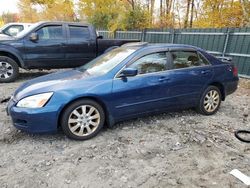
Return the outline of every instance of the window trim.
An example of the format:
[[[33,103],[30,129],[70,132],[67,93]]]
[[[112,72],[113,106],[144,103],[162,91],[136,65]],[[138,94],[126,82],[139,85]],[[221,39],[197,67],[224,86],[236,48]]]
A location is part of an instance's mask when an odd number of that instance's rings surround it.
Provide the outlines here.
[[[61,24],[54,24],[56,25],[52,24],[54,25],[44,25],[38,28],[34,31],[36,33],[40,30],[46,27],[59,27],[57,26],[61,27],[62,31],[62,38],[58,39],[44,39],[41,41],[52,40],[63,40],[65,38],[64,33],[64,26]],[[40,41],[40,36],[39,39]],[[31,33],[33,33],[32,31]],[[30,35],[29,33],[28,35]]]
[[[24,26],[22,25],[14,24],[16,25],[11,25],[5,28],[4,31],[9,29],[14,26],[14,27],[19,26],[17,27],[22,27],[23,30],[24,28]]]
[[[24,30],[25,29],[23,25],[17,24],[13,24],[15,25],[11,25],[2,30],[2,31],[5,35],[7,33],[5,33],[7,30],[10,31],[8,30],[14,26],[15,27],[19,26],[17,27],[22,27],[22,30],[18,32],[20,32]],[[8,32],[8,34],[9,34],[9,33]]]
[[[208,63],[209,64],[203,66],[211,65],[211,63],[205,56],[202,52],[198,51],[197,50],[198,55],[203,57]],[[200,57],[199,56],[199,58],[200,58]]]
[[[182,68],[175,68],[171,70],[177,70],[181,69],[180,70],[192,68],[198,68],[202,67],[211,66],[210,60],[209,62],[208,60],[200,51],[196,50],[192,50],[178,49],[174,50],[176,49],[169,51],[169,53],[176,52],[176,51],[189,52],[195,52],[198,56],[199,59],[202,60],[200,57],[201,56],[205,58],[209,64],[205,65],[195,66],[186,67]],[[172,63],[173,63],[173,59],[171,58]]]
[[[141,55],[140,55],[136,57],[131,60],[126,64],[115,74],[114,78],[120,78],[119,75],[122,71],[124,69],[128,66],[129,66],[141,58],[145,56],[153,54],[158,53],[164,52],[169,53],[169,49],[160,49],[162,50],[152,51],[152,52]],[[152,73],[146,73],[144,74],[139,74],[135,76],[150,74]],[[151,72],[154,73],[162,72],[164,71],[159,71],[157,72]]]
[[[122,67],[115,75],[113,78],[114,79],[122,79],[119,75],[123,70],[124,69],[128,66],[142,57],[146,56],[147,55],[160,52],[164,52],[164,51],[169,54],[174,51],[185,51],[185,49],[175,49],[170,50],[166,49],[168,50],[163,50],[147,53],[149,54],[145,54],[141,56],[139,56],[134,59],[133,59]],[[212,66],[212,65],[209,60],[208,62],[210,63],[207,65],[195,66],[182,68],[178,69],[174,69],[162,71],[154,72],[143,74],[137,74],[136,76],[132,76],[134,77],[143,76],[153,74],[165,73],[171,71],[169,72],[181,70],[196,69],[204,67]],[[187,49],[188,52],[192,51],[196,52],[196,53],[201,55],[206,59],[207,59],[201,52],[197,50],[193,50]],[[173,63],[173,61],[171,58],[171,63]]]
[[[134,63],[142,58],[145,58],[143,57],[148,56],[154,54],[162,53],[163,52],[164,53],[165,52],[166,58],[167,63],[168,61],[172,62],[168,59],[170,58],[166,55],[170,52],[166,51],[160,51],[159,52],[155,52],[147,54],[144,55],[139,58],[128,65],[126,66],[128,67]],[[155,71],[157,72],[161,72],[166,71],[164,70],[162,71]],[[145,74],[150,74],[148,73],[142,73]],[[142,75],[140,74],[139,74],[137,75]],[[153,71],[152,73],[154,73]]]
[[[78,25],[70,24],[66,27],[68,27],[68,39],[71,40],[78,40],[82,38],[71,38],[70,31],[70,27],[82,27],[87,28],[88,32],[88,37],[83,39],[86,40],[90,38],[91,38],[91,34],[90,30],[88,26],[86,26]]]

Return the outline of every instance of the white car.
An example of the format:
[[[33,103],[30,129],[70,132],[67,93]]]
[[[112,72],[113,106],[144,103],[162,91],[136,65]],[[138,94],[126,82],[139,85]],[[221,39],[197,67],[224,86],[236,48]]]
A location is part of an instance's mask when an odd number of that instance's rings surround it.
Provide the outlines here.
[[[0,34],[3,34],[11,36],[15,36],[19,33],[32,25],[31,23],[9,23],[0,28]]]

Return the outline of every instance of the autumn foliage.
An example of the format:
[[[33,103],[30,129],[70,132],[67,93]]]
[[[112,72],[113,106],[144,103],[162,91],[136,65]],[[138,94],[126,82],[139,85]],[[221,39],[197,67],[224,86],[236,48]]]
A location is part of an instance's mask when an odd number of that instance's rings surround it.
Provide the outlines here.
[[[43,20],[77,21],[82,21],[94,24],[96,27],[105,29],[114,30],[118,28],[123,29],[163,28],[208,28],[235,27],[250,26],[250,0],[19,0],[18,5],[19,12],[18,21],[27,22],[35,22]],[[4,22],[9,22],[10,19],[6,13],[0,19],[0,24]]]

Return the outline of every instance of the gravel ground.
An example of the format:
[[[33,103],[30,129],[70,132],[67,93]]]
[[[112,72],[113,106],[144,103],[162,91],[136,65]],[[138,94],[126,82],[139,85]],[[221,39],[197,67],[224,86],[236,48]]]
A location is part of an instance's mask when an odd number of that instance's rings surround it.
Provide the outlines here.
[[[239,90],[226,98],[217,114],[210,116],[202,116],[191,110],[168,113],[128,121],[118,124],[112,129],[105,129],[95,138],[83,142],[70,140],[60,132],[53,135],[31,135],[17,130],[12,126],[10,118],[6,115],[5,110],[6,103],[0,104],[0,179],[1,187],[128,187],[244,187],[244,184],[228,173],[233,169],[238,169],[250,177],[250,144],[242,143],[235,138],[233,132],[238,128],[250,129],[250,80],[241,80]],[[16,83],[0,84],[0,98],[8,97],[23,81],[45,74],[48,72],[23,72],[20,79]]]

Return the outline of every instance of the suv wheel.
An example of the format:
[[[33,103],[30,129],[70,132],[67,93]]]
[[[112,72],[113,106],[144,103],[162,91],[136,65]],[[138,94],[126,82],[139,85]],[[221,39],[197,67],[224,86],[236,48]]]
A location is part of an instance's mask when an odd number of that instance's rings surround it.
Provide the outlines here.
[[[8,57],[2,56],[0,56],[0,83],[6,83],[14,81],[18,76],[19,74],[19,68],[17,63],[12,59]]]

